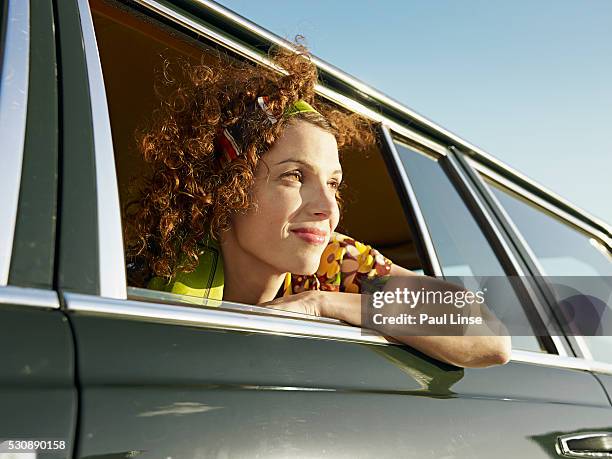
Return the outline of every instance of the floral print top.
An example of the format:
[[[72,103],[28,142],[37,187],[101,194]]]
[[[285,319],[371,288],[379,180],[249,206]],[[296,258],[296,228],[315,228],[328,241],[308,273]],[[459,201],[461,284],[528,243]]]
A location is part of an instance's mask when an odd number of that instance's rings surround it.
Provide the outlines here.
[[[340,233],[334,232],[327,246],[322,255],[319,267],[316,273],[312,275],[298,275],[287,273],[284,284],[278,292],[277,297],[286,296],[309,290],[320,290],[353,293],[363,293],[366,289],[366,284],[390,275],[392,262],[375,249]]]

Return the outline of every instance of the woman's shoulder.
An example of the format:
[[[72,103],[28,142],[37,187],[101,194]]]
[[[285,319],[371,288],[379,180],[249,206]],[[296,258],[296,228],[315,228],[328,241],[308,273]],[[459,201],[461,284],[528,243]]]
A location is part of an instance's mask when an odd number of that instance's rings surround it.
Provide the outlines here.
[[[178,270],[171,279],[166,279],[159,277],[153,277],[147,284],[148,289],[158,290],[193,297],[217,300],[221,300],[223,295],[224,277],[224,273],[223,260],[220,248],[217,243],[212,240],[205,244],[198,244],[198,262],[195,268],[189,272]],[[184,263],[186,257],[181,254],[181,263]]]
[[[305,290],[322,290],[355,293],[362,293],[364,286],[364,282],[389,275],[393,262],[385,257],[376,249],[345,234],[334,232],[321,257],[319,267],[316,273],[310,276],[300,275],[292,275],[291,281],[293,293]]]
[[[351,237],[334,231],[325,251],[330,250],[335,251],[341,255],[340,261],[353,259],[358,261],[361,268],[369,267],[380,268],[380,275],[388,274],[392,262],[381,254],[377,249],[365,243],[358,241]]]

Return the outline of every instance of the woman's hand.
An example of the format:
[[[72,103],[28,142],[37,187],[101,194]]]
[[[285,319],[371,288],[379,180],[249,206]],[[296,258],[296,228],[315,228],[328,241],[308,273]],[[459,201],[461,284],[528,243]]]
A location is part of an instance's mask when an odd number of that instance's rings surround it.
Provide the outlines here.
[[[322,304],[323,296],[320,291],[307,291],[284,297],[278,298],[258,305],[290,312],[312,315],[317,317],[322,316]]]

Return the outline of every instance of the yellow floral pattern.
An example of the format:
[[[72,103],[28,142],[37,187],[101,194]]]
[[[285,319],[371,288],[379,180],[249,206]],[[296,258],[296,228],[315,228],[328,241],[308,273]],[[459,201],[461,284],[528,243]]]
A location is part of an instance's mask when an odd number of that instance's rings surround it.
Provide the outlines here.
[[[288,273],[283,286],[277,295],[277,297],[290,295],[308,290],[320,290],[353,293],[361,293],[363,281],[389,275],[393,263],[375,249],[340,233],[333,233],[331,239],[322,255],[319,267],[316,273],[311,275],[297,275]]]

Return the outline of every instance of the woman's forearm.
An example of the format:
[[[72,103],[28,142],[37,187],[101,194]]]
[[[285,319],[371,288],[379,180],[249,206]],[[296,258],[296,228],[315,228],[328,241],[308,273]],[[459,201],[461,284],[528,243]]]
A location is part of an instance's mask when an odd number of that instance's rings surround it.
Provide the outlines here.
[[[498,336],[493,333],[489,336],[480,335],[464,336],[433,336],[425,335],[421,336],[403,335],[391,336],[398,341],[406,344],[439,360],[461,367],[483,367],[507,363],[510,357],[511,349],[510,336]],[[338,319],[356,326],[362,326],[362,295],[358,294],[327,292],[316,292],[318,298],[320,315]],[[484,309],[482,316],[487,324],[492,323],[493,326],[498,326],[499,322]],[[387,331],[383,332],[388,335]]]

